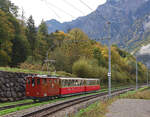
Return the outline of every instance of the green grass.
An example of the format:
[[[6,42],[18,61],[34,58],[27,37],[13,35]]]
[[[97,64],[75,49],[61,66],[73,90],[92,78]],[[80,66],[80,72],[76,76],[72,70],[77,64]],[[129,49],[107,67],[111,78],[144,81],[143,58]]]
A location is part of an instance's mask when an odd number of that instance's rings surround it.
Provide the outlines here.
[[[121,93],[119,97],[121,98],[125,98],[129,95],[132,95],[136,93],[137,92],[142,91],[148,88],[147,86],[142,88],[141,88],[136,91],[137,90],[129,91],[126,93],[122,94]]]
[[[58,99],[52,100],[44,102],[41,102],[29,105],[22,106],[13,108],[0,111],[0,116],[3,115],[14,112],[21,110],[26,109],[37,106],[40,106],[46,104],[53,103],[59,101],[65,100],[69,98],[60,98]]]
[[[13,105],[25,103],[32,102],[34,101],[30,99],[25,99],[27,100],[24,100],[13,102],[0,103],[0,107],[8,106]]]
[[[143,87],[145,88],[141,88],[137,91],[133,90],[135,91],[130,91],[124,94],[122,94],[118,97],[120,98],[124,98],[135,99],[150,99],[150,88],[148,87]]]
[[[0,67],[0,71],[14,72],[25,73],[38,74],[42,75],[43,74],[49,75],[48,74],[50,73],[46,71],[33,70],[25,69],[16,68],[4,67]],[[61,76],[68,77],[77,77],[73,74],[64,72],[65,71],[57,71],[59,72],[54,73],[56,72],[50,72],[51,75]]]
[[[42,74],[48,74],[48,72],[35,70],[22,69],[16,68],[4,67],[0,67],[0,71],[14,72],[26,73],[30,73],[37,74],[35,73]]]

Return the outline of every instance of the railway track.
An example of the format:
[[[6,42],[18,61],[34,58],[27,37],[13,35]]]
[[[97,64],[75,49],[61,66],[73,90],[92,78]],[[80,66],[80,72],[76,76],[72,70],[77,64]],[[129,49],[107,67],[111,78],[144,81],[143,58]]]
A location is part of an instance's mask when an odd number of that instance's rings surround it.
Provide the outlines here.
[[[4,117],[11,117],[9,116],[14,117],[34,117],[32,116],[37,117],[45,117],[50,116],[50,115],[62,110],[68,107],[70,107],[74,105],[79,104],[83,102],[85,102],[91,99],[93,99],[99,97],[105,96],[106,99],[108,95],[107,96],[108,92],[102,92],[102,93],[91,95],[84,96],[76,98],[77,99],[72,99],[61,102],[60,103],[52,104],[43,108],[38,108],[40,109],[31,110],[26,112],[20,113],[22,112],[18,112],[3,116]],[[113,91],[112,92],[112,96],[119,94],[124,93],[130,90],[134,90],[134,88],[123,88],[125,89],[121,89]]]
[[[23,106],[30,105],[31,104],[35,104],[35,102],[27,102],[25,103],[13,104],[12,105],[4,106],[0,107],[0,111],[4,110],[18,107]],[[106,91],[105,89],[104,91]],[[102,93],[101,91],[100,93]]]

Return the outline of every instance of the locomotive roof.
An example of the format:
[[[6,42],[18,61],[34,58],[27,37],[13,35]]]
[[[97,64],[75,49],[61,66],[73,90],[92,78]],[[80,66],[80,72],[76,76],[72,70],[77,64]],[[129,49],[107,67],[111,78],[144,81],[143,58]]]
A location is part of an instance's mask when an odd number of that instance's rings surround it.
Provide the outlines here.
[[[32,77],[32,78],[36,77],[45,78],[60,78],[56,76],[43,75],[33,75],[31,76],[26,76],[28,77]]]
[[[67,78],[61,77],[58,79],[62,79],[73,80],[71,79],[76,80],[100,80],[98,79],[93,79],[81,78]]]

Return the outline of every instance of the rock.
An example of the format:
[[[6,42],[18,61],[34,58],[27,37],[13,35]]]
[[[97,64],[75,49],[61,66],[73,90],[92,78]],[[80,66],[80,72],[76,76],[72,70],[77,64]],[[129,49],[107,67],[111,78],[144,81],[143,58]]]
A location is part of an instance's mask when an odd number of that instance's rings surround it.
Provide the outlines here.
[[[16,98],[17,96],[16,92],[12,91],[11,94],[12,92],[12,97]]]
[[[5,79],[4,78],[0,78],[2,84],[3,83],[4,84],[5,83]]]
[[[10,86],[13,87],[14,85],[13,81],[12,83],[11,81]]]
[[[1,97],[4,97],[4,92],[1,91],[0,94]]]
[[[6,83],[6,87],[10,87],[10,84]]]
[[[1,89],[4,91],[8,90],[7,89],[4,84],[3,86],[2,84]]]
[[[11,81],[8,79],[6,79],[5,82],[8,83]]]
[[[9,97],[7,98],[11,97],[11,92],[9,91],[6,92],[6,97]]]
[[[7,87],[7,91],[10,91],[12,89],[8,88]]]
[[[6,98],[0,98],[1,103],[2,102],[5,102],[9,100]]]
[[[19,92],[18,94],[17,94],[19,98],[23,96],[23,94]]]
[[[8,98],[9,101],[13,102],[15,100],[12,98]]]

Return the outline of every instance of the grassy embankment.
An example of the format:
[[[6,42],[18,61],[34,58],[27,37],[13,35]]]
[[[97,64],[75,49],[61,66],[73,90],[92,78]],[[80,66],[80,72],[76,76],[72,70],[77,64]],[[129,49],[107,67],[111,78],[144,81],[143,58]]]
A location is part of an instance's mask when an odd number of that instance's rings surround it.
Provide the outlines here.
[[[92,104],[86,108],[85,109],[81,109],[76,115],[73,116],[76,117],[105,117],[105,115],[108,111],[108,106],[118,99],[124,98],[137,99],[150,99],[150,88],[146,87],[142,88],[141,88],[137,91],[130,91],[124,94],[122,94],[119,96],[118,96],[106,101],[100,101],[96,102],[93,104]],[[71,115],[70,117],[72,117]]]
[[[25,73],[38,74],[42,74],[40,75],[44,74],[48,74],[50,73],[46,71],[34,70],[24,69],[16,68],[4,67],[0,67],[0,71],[14,72]],[[53,72],[51,72],[51,75],[62,76],[71,77],[75,77],[75,75],[73,74],[67,73],[63,71],[59,71],[55,73]]]

